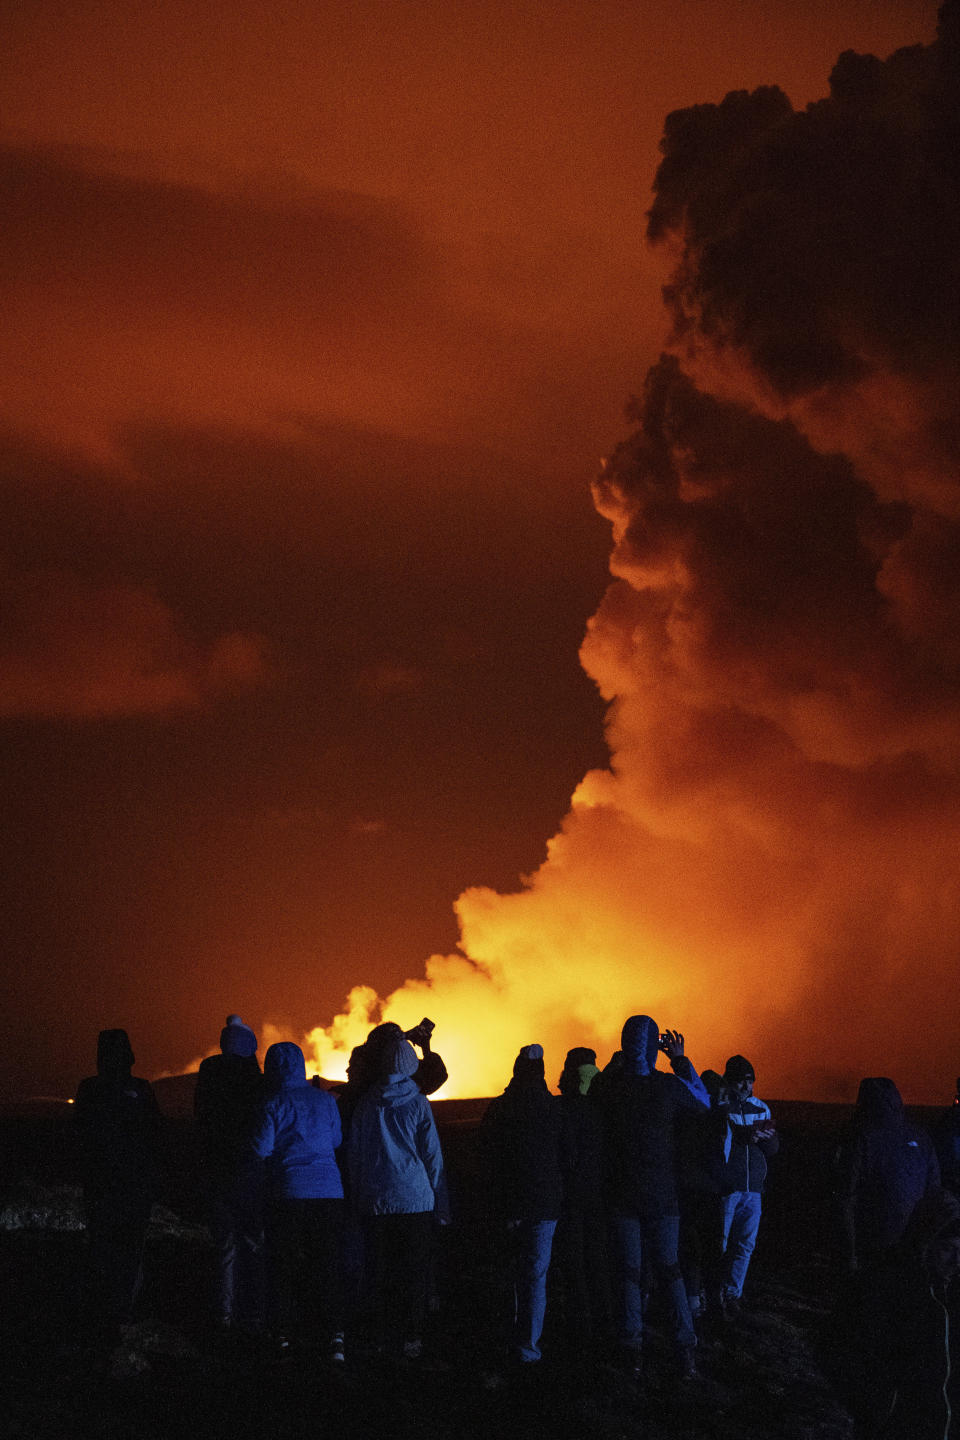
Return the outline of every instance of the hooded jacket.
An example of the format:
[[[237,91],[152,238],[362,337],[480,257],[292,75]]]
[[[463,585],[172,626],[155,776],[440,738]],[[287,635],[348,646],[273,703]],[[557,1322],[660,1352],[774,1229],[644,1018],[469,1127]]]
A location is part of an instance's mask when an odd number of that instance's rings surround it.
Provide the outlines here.
[[[559,1101],[546,1087],[541,1047],[525,1046],[515,1059],[513,1076],[502,1094],[491,1101],[482,1119],[481,1130],[491,1171],[492,1191],[496,1207],[504,1220],[537,1222],[558,1219],[561,1213],[562,1183],[560,1163],[561,1119]]]
[[[85,1200],[89,1206],[104,1198],[116,1206],[126,1204],[149,1211],[150,1203],[157,1193],[161,1163],[161,1115],[151,1085],[145,1080],[130,1074],[135,1059],[125,1029],[101,1030],[97,1050],[97,1075],[82,1080],[76,1094],[73,1115],[79,1146]]]
[[[442,1151],[430,1104],[413,1078],[419,1062],[411,1044],[401,1037],[385,1046],[381,1056],[381,1077],[368,1088],[354,1110],[347,1147],[352,1202],[361,1216],[436,1212],[441,1220],[449,1217]]]
[[[917,1204],[928,1191],[940,1185],[939,1167],[931,1137],[908,1121],[896,1083],[886,1077],[872,1077],[861,1080],[854,1120],[839,1152],[839,1192],[850,1259],[857,1262],[874,1257],[900,1240]]]
[[[621,1058],[599,1089],[604,1121],[604,1179],[608,1204],[617,1212],[649,1218],[678,1215],[676,1137],[677,1117],[684,1110],[708,1111],[709,1095],[689,1059],[683,1055],[671,1061],[673,1075],[655,1069],[659,1050],[659,1028],[651,1017],[642,1015],[628,1018],[621,1035]]]
[[[334,1153],[341,1140],[340,1116],[334,1097],[328,1092],[316,1089],[307,1082],[304,1057],[301,1048],[289,1041],[271,1045],[264,1058],[264,1080],[271,1093],[259,1110],[250,1141],[252,1153],[267,1162],[267,1178],[274,1195],[289,1199],[343,1198],[343,1186]]]

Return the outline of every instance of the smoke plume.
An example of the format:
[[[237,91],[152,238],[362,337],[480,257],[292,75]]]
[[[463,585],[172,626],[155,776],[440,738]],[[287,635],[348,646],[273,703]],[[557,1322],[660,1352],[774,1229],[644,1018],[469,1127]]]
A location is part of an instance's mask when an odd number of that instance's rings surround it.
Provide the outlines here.
[[[609,769],[586,775],[540,869],[513,895],[470,889],[457,900],[462,955],[431,958],[424,974],[381,1003],[370,990],[353,991],[347,1013],[310,1038],[327,1073],[381,1012],[407,1025],[430,1013],[457,1092],[489,1093],[502,1087],[519,1044],[541,1041],[556,1072],[568,1045],[590,1044],[609,1055],[626,1015],[640,1010],[684,1031],[694,1064],[718,1066],[735,1050],[753,1059],[763,1091],[817,1098],[849,1097],[858,1074],[891,1073],[914,1100],[949,1092],[959,1064],[952,1004],[960,911],[960,411],[960,106],[960,4],[945,5],[935,45],[900,50],[885,61],[848,52],[835,65],[828,98],[797,112],[778,88],[739,93],[668,116],[647,234],[670,255],[671,342],[628,413],[633,432],[615,449],[595,487],[596,505],[613,524],[612,582],[588,628],[581,659],[608,702]]]

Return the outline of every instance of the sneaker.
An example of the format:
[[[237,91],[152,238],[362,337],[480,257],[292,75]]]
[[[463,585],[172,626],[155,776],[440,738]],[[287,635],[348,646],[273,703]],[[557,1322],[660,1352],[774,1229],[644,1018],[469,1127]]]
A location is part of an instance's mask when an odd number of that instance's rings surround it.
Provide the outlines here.
[[[740,1299],[733,1295],[726,1295],[723,1303],[726,1319],[735,1320],[740,1316],[742,1309],[742,1303]]]
[[[344,1337],[343,1332],[336,1332],[332,1339],[330,1347],[329,1356],[331,1363],[337,1365],[341,1365],[345,1364],[345,1360]]]
[[[409,1361],[419,1360],[423,1352],[423,1347],[421,1339],[409,1339],[403,1343],[402,1351],[403,1359]]]

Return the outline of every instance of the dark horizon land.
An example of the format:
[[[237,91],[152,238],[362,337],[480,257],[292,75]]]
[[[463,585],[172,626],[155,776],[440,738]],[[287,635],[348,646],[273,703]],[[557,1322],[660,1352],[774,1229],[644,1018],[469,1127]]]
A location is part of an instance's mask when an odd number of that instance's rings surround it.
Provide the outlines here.
[[[134,27],[119,0],[93,5],[21,8],[0,20],[6,106],[0,141],[5,322],[0,341],[0,799],[5,819],[0,904],[4,973],[0,1100],[69,1095],[92,1068],[98,1029],[127,1027],[143,1076],[180,1075],[214,1050],[227,1012],[239,1012],[261,1039],[294,1038],[330,1079],[375,1020],[433,1018],[456,1096],[498,1093],[521,1044],[542,1042],[553,1079],[572,1044],[612,1053],[626,1015],[642,1011],[683,1032],[698,1069],[749,1054],[763,1095],[850,1102],[860,1075],[890,1074],[913,1104],[949,1099],[960,1063],[951,995],[960,918],[960,502],[957,429],[960,7],[919,0],[679,0],[673,5],[485,0],[405,7],[235,3],[228,21],[162,0]]]

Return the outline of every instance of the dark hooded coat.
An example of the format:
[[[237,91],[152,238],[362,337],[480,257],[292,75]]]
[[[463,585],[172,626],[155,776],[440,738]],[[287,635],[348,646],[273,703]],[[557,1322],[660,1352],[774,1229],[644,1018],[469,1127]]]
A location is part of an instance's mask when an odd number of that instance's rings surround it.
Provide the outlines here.
[[[616,1069],[606,1077],[599,1096],[603,1112],[604,1144],[604,1185],[608,1205],[615,1212],[649,1218],[677,1215],[677,1118],[683,1110],[708,1111],[709,1095],[687,1056],[671,1061],[673,1074],[656,1070],[659,1047],[659,1028],[649,1016],[633,1016],[625,1024],[621,1039],[621,1059]]]
[[[902,1099],[895,1083],[887,1077],[874,1077],[861,1080],[854,1120],[839,1152],[838,1172],[842,1222],[850,1263],[858,1264],[872,1260],[900,1240],[919,1201],[929,1191],[940,1186],[939,1167],[931,1137],[907,1120]]]

